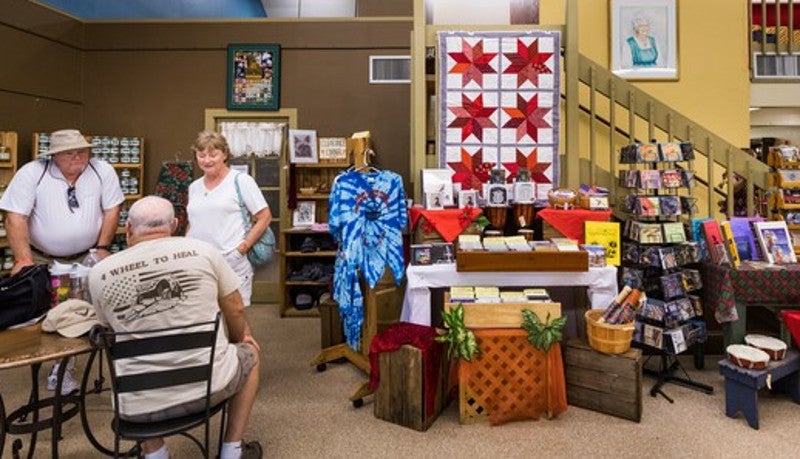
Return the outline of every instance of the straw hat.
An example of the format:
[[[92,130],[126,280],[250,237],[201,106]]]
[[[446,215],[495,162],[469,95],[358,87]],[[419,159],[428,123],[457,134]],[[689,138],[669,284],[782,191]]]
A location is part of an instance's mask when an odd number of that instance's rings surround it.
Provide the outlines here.
[[[39,155],[41,156],[48,156],[67,151],[84,149],[85,148],[91,148],[92,144],[86,141],[83,135],[77,130],[71,129],[54,131],[50,136],[50,149],[46,152]]]

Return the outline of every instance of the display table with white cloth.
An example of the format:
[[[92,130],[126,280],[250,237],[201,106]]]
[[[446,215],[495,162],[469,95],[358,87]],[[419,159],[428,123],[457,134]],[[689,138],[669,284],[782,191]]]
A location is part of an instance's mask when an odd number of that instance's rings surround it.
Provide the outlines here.
[[[617,268],[613,266],[591,268],[584,272],[510,272],[498,271],[476,272],[457,272],[455,264],[439,264],[435,265],[409,265],[406,270],[407,286],[400,320],[425,325],[431,325],[431,288],[447,288],[453,286],[472,286],[527,287],[585,287],[589,303],[594,309],[607,307],[618,293],[617,282]]]

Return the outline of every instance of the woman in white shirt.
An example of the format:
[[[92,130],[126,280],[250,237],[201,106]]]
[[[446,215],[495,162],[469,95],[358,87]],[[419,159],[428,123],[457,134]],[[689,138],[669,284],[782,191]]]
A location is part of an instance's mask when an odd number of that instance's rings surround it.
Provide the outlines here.
[[[189,195],[187,209],[189,224],[187,236],[205,241],[215,246],[242,280],[240,290],[245,307],[249,306],[252,290],[253,268],[246,256],[247,252],[267,228],[272,218],[270,209],[255,181],[250,175],[232,171],[229,166],[230,150],[226,138],[217,132],[205,131],[199,133],[192,147],[197,163],[204,175],[189,185]],[[235,185],[237,180],[244,204],[248,212],[256,218],[248,233],[241,212]]]

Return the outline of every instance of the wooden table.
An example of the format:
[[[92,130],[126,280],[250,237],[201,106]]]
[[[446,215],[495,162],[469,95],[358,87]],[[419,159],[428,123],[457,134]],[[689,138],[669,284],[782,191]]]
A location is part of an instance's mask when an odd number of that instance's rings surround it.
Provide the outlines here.
[[[27,457],[34,457],[37,435],[39,431],[51,429],[52,457],[58,458],[58,442],[61,436],[61,424],[79,412],[81,405],[80,393],[61,395],[61,388],[68,358],[93,351],[88,338],[65,338],[57,334],[43,333],[40,324],[19,329],[0,331],[0,371],[20,367],[31,367],[31,392],[26,404],[7,415],[1,393],[0,396],[0,455],[2,455],[7,435],[18,435],[31,434]],[[38,374],[43,362],[61,360],[57,378],[57,386],[53,396],[39,399]],[[12,457],[19,457],[19,452],[23,445],[21,439],[16,439],[12,446]],[[40,419],[40,411],[52,407],[52,417]]]

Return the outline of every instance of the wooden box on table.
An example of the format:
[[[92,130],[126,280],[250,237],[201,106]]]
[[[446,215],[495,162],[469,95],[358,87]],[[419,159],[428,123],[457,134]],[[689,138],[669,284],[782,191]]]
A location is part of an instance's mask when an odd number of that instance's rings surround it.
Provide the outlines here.
[[[611,355],[602,353],[594,350],[583,340],[574,339],[567,342],[565,346],[565,371],[567,398],[568,404],[639,422],[641,421],[642,407],[642,359],[641,350],[633,348],[623,354]]]
[[[457,251],[456,266],[458,272],[496,271],[524,272],[528,271],[539,272],[575,272],[588,271],[589,267],[588,258],[588,252],[582,251],[531,251],[527,252],[507,251]]]
[[[442,357],[436,380],[435,400],[430,405],[426,396],[423,354],[421,350],[410,345],[404,345],[394,352],[383,352],[379,354],[380,381],[375,395],[374,414],[377,418],[420,431],[426,431],[436,419],[447,404],[448,378],[448,361],[446,357],[446,351],[442,349]],[[433,345],[443,347],[439,342]]]

